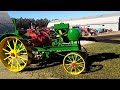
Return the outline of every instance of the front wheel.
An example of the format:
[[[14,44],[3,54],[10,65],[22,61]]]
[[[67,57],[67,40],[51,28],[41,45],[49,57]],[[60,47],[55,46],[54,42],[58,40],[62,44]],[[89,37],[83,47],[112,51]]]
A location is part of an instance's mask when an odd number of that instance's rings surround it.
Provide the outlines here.
[[[81,55],[78,53],[72,52],[68,54],[64,57],[63,62],[63,66],[66,72],[72,75],[77,75],[83,72],[85,68],[85,61]]]

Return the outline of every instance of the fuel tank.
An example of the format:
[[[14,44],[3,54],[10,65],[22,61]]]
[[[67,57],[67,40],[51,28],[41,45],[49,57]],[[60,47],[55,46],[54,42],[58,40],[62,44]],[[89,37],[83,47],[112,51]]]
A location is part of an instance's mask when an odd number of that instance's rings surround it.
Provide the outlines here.
[[[68,35],[68,39],[72,41],[76,41],[80,38],[81,34],[81,30],[78,28],[71,28],[70,30],[69,28]]]

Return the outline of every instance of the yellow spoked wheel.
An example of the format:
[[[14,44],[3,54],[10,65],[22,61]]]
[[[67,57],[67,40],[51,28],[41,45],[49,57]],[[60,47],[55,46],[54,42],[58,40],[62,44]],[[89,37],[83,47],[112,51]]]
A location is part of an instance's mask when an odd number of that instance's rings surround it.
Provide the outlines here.
[[[0,44],[0,52],[1,60],[4,66],[9,70],[14,72],[18,72],[24,69],[29,61],[28,58],[28,53],[26,47],[23,43],[18,37],[14,37],[10,36],[11,37],[7,37],[2,40]]]
[[[83,73],[83,71],[85,68],[85,62],[83,58],[80,54],[73,52],[72,52],[68,54],[64,57],[63,62],[64,69],[70,74],[75,75],[76,75],[80,74],[82,71]]]

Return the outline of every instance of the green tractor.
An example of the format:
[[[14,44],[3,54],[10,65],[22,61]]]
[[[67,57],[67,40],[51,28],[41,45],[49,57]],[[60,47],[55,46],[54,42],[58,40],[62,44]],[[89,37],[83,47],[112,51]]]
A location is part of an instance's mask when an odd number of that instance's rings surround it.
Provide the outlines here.
[[[85,70],[85,61],[87,56],[87,52],[85,48],[80,45],[81,31],[80,29],[76,28],[69,28],[69,24],[62,23],[58,24],[54,24],[54,30],[49,32],[51,33],[50,34],[46,33],[46,31],[42,29],[39,29],[39,32],[37,33],[33,30],[32,29],[29,33],[26,29],[26,33],[25,34],[21,34],[21,31],[16,29],[16,21],[14,20],[13,24],[12,21],[9,16],[9,15],[6,14],[6,15],[8,19],[6,23],[11,23],[11,26],[9,28],[4,22],[4,26],[7,29],[0,29],[1,36],[0,37],[0,58],[4,66],[9,70],[14,72],[18,72],[21,71],[29,65],[30,65],[32,61],[34,61],[33,57],[34,58],[38,57],[39,55],[39,59],[47,59],[51,57],[52,55],[57,54],[61,56],[64,56],[63,61],[63,66],[66,72],[73,75],[77,75],[81,73]],[[3,24],[1,21],[0,23],[2,23]],[[46,38],[48,39],[43,39]],[[35,45],[38,44],[40,45]],[[4,18],[3,16],[2,18]],[[32,35],[31,33],[32,31]],[[27,38],[26,36],[27,34]],[[29,35],[29,39],[28,37]],[[34,35],[34,39],[33,37]]]

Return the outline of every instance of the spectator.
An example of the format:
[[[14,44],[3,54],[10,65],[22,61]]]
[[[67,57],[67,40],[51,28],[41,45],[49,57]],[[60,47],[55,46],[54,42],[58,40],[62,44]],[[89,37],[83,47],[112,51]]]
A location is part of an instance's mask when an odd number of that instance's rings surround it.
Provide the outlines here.
[[[90,32],[91,36],[94,36],[92,35],[96,36],[97,34],[95,29],[91,29]]]

